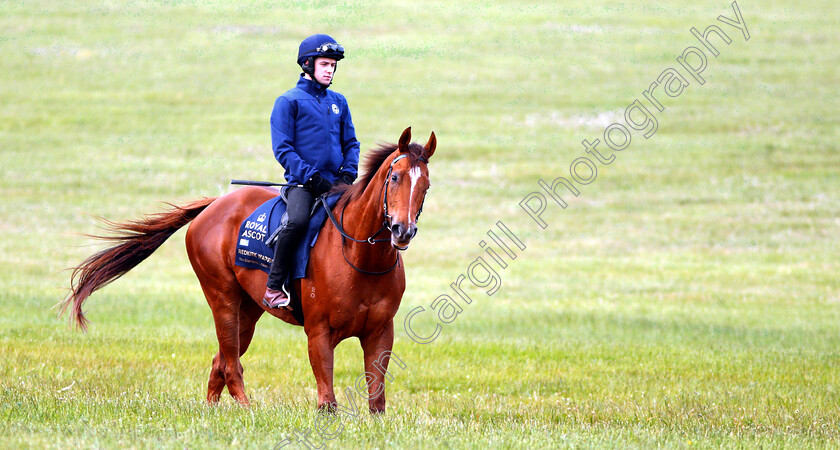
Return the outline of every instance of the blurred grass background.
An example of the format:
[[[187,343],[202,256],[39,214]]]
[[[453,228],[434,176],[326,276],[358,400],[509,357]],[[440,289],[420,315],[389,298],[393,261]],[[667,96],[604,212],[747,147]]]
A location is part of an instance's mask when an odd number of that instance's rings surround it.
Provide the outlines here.
[[[268,447],[315,424],[315,390],[302,329],[264,318],[243,363],[254,406],[245,411],[226,398],[219,408],[202,405],[211,359],[217,348],[211,315],[185,255],[182,231],[133,272],[93,296],[86,306],[93,330],[84,335],[69,329],[53,308],[66,292],[70,268],[99,247],[83,234],[97,232],[96,215],[122,221],[160,209],[162,201],[180,202],[229,192],[230,178],[279,180],[283,174],[271,155],[268,118],[274,99],[293,85],[299,72],[294,63],[299,41],[316,31],[331,34],[347,48],[333,87],[348,98],[363,152],[379,141],[394,141],[409,124],[421,144],[433,129],[440,145],[430,165],[432,181],[419,236],[405,256],[409,284],[396,323],[416,306],[428,307],[482,251],[477,242],[500,219],[529,246],[501,275],[502,287],[492,298],[471,289],[474,302],[429,345],[414,344],[399,325],[394,352],[408,364],[388,387],[388,413],[380,419],[341,417],[345,429],[335,440],[312,440],[338,447],[829,447],[838,446],[838,303],[839,170],[837,16],[832,2],[739,2],[751,39],[714,18],[734,15],[727,2],[643,2],[579,3],[559,2],[272,2],[0,2],[0,307],[0,418],[0,445],[11,447]],[[546,231],[538,228],[517,205],[538,183],[568,174],[570,162],[584,154],[581,139],[592,140],[653,82],[687,46],[699,45],[688,31],[716,23],[734,40],[708,61],[705,86],[692,82],[679,98],[664,100],[657,133],[647,141],[635,132],[632,143],[563,209],[549,204]],[[348,388],[363,369],[359,345],[349,340],[337,348],[335,386]],[[417,331],[432,331],[431,314],[418,316]]]

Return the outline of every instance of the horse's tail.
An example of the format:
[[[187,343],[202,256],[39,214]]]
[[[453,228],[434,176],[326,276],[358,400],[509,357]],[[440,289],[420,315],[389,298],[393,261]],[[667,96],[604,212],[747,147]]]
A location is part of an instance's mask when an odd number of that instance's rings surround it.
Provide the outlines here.
[[[111,236],[91,236],[115,244],[89,257],[73,269],[70,293],[62,303],[61,315],[72,305],[71,323],[75,321],[77,327],[86,330],[88,321],[82,310],[82,304],[93,292],[122,276],[148,257],[179,229],[188,223],[217,198],[205,198],[182,206],[168,204],[173,207],[168,211],[146,216],[139,220],[123,223],[117,223],[102,219],[108,229],[115,234]]]

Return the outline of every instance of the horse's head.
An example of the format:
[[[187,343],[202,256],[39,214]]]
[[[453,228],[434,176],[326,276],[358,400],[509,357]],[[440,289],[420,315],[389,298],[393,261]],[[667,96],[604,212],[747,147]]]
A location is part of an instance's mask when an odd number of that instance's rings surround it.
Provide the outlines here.
[[[429,173],[427,165],[429,159],[434,153],[436,146],[436,138],[433,131],[424,147],[411,142],[411,130],[409,126],[402,134],[399,141],[396,155],[390,165],[385,183],[383,199],[386,224],[392,234],[391,241],[392,246],[399,250],[407,249],[411,240],[417,233],[417,222],[421,213],[426,193],[430,185]]]

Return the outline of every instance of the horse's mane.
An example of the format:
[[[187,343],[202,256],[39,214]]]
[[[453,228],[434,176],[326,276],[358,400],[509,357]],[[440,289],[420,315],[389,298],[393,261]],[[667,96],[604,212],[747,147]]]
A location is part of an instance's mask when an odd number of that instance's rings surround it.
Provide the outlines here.
[[[362,166],[363,174],[353,185],[339,185],[332,189],[330,193],[341,193],[342,195],[337,206],[343,208],[346,204],[360,196],[370,183],[378,171],[391,154],[398,149],[398,145],[391,143],[380,143],[377,148],[373,149],[365,155],[364,161]],[[424,147],[416,143],[410,143],[407,147],[408,159],[411,166],[415,166],[420,162],[427,160],[426,151]]]

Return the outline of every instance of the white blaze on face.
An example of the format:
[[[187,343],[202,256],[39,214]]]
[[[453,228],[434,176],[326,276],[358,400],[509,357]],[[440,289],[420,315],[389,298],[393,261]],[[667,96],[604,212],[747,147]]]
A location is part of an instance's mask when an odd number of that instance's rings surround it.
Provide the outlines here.
[[[418,180],[422,175],[421,171],[419,167],[415,166],[410,169],[409,174],[411,182],[410,192],[409,207],[409,215],[408,219],[410,224],[414,223],[416,216],[412,213],[413,197],[415,189]]]

